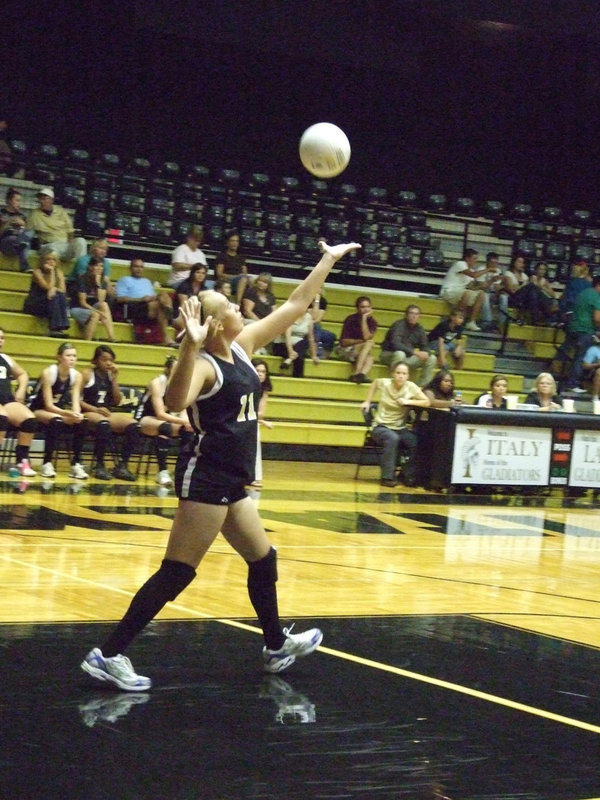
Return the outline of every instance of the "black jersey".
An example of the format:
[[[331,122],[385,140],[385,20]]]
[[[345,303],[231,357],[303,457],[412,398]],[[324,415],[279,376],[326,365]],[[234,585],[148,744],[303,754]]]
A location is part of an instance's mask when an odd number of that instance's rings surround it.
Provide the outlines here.
[[[147,388],[133,414],[134,418],[138,421],[145,416],[156,416],[156,411],[153,405],[152,395],[150,389]],[[160,383],[161,395],[163,398],[166,391],[167,383],[168,379],[166,374],[160,374],[157,379]]]
[[[255,369],[242,347],[234,341],[231,350],[234,361],[230,362],[202,351],[198,356],[209,361],[215,369],[216,381],[211,390],[197,397],[187,409],[188,417],[196,435],[180,452],[176,473],[176,487],[181,498],[192,500],[201,495],[203,489],[223,489],[224,493],[234,487],[242,487],[254,481],[257,441],[257,413],[261,392],[260,382]]]
[[[13,363],[14,363],[10,357],[0,352],[0,404],[4,404],[15,401],[11,383],[13,375]]]
[[[78,373],[74,368],[71,368],[67,377],[63,380],[58,373],[58,365],[54,364],[49,367],[52,387],[53,404],[62,409],[67,409],[71,407],[72,399],[71,389]],[[28,404],[32,411],[45,408],[44,401],[42,383],[42,377],[37,382]]]
[[[95,369],[83,390],[83,400],[90,405],[97,407],[105,407],[110,408],[116,406],[115,396],[112,378],[109,373],[102,377]]]

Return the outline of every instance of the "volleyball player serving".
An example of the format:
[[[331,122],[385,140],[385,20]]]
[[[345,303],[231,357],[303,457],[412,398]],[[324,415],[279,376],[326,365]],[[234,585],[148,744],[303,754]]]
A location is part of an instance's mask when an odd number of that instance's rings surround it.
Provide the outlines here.
[[[239,308],[223,295],[210,290],[188,299],[180,308],[186,331],[165,397],[166,405],[174,412],[186,409],[196,436],[181,450],[176,467],[175,484],[179,502],[161,568],[136,593],[127,612],[100,648],[91,649],[80,666],[97,680],[127,691],[145,691],[151,687],[151,679],[136,674],[129,659],[122,654],[131,641],[158,613],[168,601],[174,600],[195,577],[197,568],[219,531],[248,564],[248,593],[264,633],[263,662],[265,671],[276,674],[292,665],[297,657],[308,655],[319,646],[323,634],[316,628],[295,635],[281,626],[278,613],[276,552],[269,542],[255,504],[244,489],[254,480],[260,383],[249,357],[282,333],[310,304],[337,260],[361,245],[354,243],[330,246],[320,241],[321,259],[300,285],[294,289],[287,301],[265,318],[245,327]]]

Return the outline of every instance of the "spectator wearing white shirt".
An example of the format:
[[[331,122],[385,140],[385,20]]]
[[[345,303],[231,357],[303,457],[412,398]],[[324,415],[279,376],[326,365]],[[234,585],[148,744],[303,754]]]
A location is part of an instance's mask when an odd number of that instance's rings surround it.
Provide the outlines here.
[[[188,233],[186,237],[186,242],[176,247],[171,256],[171,270],[166,280],[166,285],[170,287],[175,288],[183,281],[189,277],[191,267],[197,264],[202,264],[207,267],[207,260],[205,254],[199,247],[203,242],[203,228],[200,226],[193,226]]]
[[[484,289],[469,288],[471,284],[479,278],[492,270],[487,266],[481,269],[476,269],[478,251],[468,247],[464,252],[463,259],[455,262],[450,268],[441,285],[440,296],[452,306],[463,309],[469,317],[469,321],[465,325],[465,330],[477,331],[481,330],[477,323],[485,298],[485,293]]]

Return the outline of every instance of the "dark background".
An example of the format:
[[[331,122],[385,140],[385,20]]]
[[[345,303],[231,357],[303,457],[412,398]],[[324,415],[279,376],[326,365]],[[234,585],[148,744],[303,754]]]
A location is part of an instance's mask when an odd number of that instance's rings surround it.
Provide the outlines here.
[[[171,2],[153,0],[120,4],[56,4],[51,10],[39,3],[11,3],[2,10],[2,115],[8,119],[13,138],[149,158],[301,176],[296,144],[304,128],[316,121],[331,121],[345,129],[353,149],[351,163],[341,179],[365,187],[373,185],[506,200],[591,208],[600,214],[599,150],[600,70],[600,3],[583,0],[435,0],[386,2],[210,0]]]

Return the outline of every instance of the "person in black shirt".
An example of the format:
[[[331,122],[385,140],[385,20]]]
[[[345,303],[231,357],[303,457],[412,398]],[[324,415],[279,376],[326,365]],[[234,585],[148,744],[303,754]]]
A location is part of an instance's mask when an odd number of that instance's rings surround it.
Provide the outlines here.
[[[16,449],[15,453],[18,471],[24,477],[32,477],[37,474],[31,467],[29,460],[29,449],[38,425],[33,413],[26,405],[27,390],[29,379],[27,372],[13,359],[4,352],[0,352],[0,445],[4,440],[8,423],[18,429]],[[5,339],[4,330],[0,328],[0,351],[3,350]],[[17,388],[13,393],[12,382],[17,382]]]
[[[254,480],[257,444],[257,428],[261,386],[250,355],[280,334],[305,310],[337,261],[358,244],[330,246],[321,241],[322,257],[314,269],[275,312],[246,327],[238,307],[216,291],[188,299],[181,308],[186,330],[165,397],[166,406],[176,412],[186,409],[196,436],[180,453],[176,469],[175,484],[179,502],[162,566],[138,591],[125,615],[101,647],[90,650],[80,667],[95,679],[127,691],[145,691],[152,685],[149,678],[136,674],[129,659],[121,653],[169,600],[174,600],[195,577],[196,570],[219,531],[248,564],[248,592],[264,633],[263,665],[266,672],[277,673],[292,665],[296,658],[315,651],[323,637],[317,628],[296,635],[281,627],[277,605],[277,553],[271,546],[254,503],[244,488]]]
[[[226,279],[230,281],[232,290],[236,298],[236,302],[239,306],[248,283],[247,273],[248,273],[245,257],[238,252],[240,242],[240,238],[237,231],[230,231],[226,237],[225,250],[217,255],[215,261],[215,275],[216,281]]]
[[[465,316],[464,309],[454,308],[448,319],[442,321],[428,334],[428,339],[437,357],[437,367],[446,368],[448,355],[453,359],[455,369],[462,369],[464,361],[465,349],[463,335]]]

